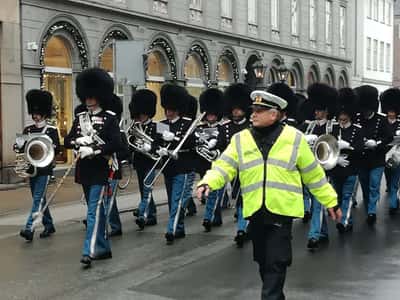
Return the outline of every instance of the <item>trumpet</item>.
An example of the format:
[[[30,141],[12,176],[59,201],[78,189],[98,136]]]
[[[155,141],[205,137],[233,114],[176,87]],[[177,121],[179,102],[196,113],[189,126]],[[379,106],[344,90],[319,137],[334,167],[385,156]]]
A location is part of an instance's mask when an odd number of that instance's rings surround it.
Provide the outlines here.
[[[43,168],[49,166],[53,161],[55,157],[55,152],[53,144],[51,138],[44,134],[38,133],[40,134],[33,134],[25,135],[17,134],[15,148],[16,152],[16,164],[14,170],[18,176],[23,178],[36,176],[37,172],[37,168]],[[23,147],[23,151],[21,151]]]
[[[317,161],[325,170],[329,170],[333,169],[336,165],[338,161],[340,153],[339,144],[337,139],[333,135],[329,134],[325,134],[320,136],[315,143],[313,147],[313,151]]]
[[[217,141],[216,139],[218,135],[218,129],[216,128],[208,128],[204,129],[201,129],[195,132],[195,135],[197,139],[197,144],[198,144],[195,148],[196,153],[208,161],[211,162],[218,158],[220,154],[220,150],[212,150],[213,147],[215,147]],[[215,141],[215,144],[213,146],[209,146],[211,141]]]
[[[162,154],[157,160],[144,179],[144,187],[151,188],[154,184],[171,159],[171,158],[176,159],[178,158],[178,154],[180,150],[186,141],[189,137],[196,129],[199,123],[203,118],[207,112],[203,112],[198,118],[194,120],[183,137],[182,138],[177,146],[173,151],[169,151],[168,149],[171,144],[168,145],[165,149],[167,153],[168,158],[163,162],[163,158]],[[159,169],[157,173],[154,173],[156,169]]]
[[[215,160],[219,157],[220,153],[220,151],[218,150],[210,150],[206,145],[202,145],[200,146],[196,146],[195,151],[196,149],[196,153],[208,161],[211,162]]]
[[[152,144],[154,141],[151,137],[146,134],[142,128],[140,123],[132,121],[132,122],[128,129],[128,133],[127,137],[128,143],[134,150],[139,152],[145,155],[153,160],[157,160],[160,158],[159,155],[154,154],[150,153],[151,147],[152,149]]]

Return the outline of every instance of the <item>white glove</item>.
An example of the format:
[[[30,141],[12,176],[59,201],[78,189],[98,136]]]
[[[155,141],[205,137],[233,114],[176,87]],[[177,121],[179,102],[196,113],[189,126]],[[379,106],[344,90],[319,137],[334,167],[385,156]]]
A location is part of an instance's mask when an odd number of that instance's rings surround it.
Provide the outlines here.
[[[210,148],[210,150],[216,147],[217,143],[217,140],[216,139],[212,139],[208,141],[207,146],[209,150]]]
[[[161,157],[168,156],[168,149],[165,148],[161,148],[157,150],[156,153]]]
[[[78,153],[80,154],[80,158],[82,158],[82,159],[86,157],[91,156],[94,154],[94,150],[91,147],[83,146],[79,148]]]
[[[162,133],[162,137],[164,141],[169,142],[173,141],[173,140],[175,137],[174,133],[173,133],[169,131],[165,131]]]
[[[347,167],[350,163],[348,159],[347,160],[348,156],[346,155],[340,155],[338,159],[337,164],[342,167]]]
[[[350,143],[344,140],[339,140],[338,143],[339,150],[343,150],[347,149],[349,150],[353,150],[354,148],[350,146]]]
[[[305,138],[307,142],[309,145],[313,145],[318,138],[318,136],[314,134],[308,134],[310,135],[305,135]]]
[[[93,144],[93,140],[91,136],[85,136],[77,138],[75,142],[76,142],[76,144],[80,145],[85,146]]]
[[[367,149],[372,149],[376,148],[377,144],[377,142],[375,140],[371,139],[368,140],[364,143],[366,144],[364,144]]]
[[[150,152],[151,150],[151,144],[145,143],[144,143],[142,147],[142,151],[145,152]]]

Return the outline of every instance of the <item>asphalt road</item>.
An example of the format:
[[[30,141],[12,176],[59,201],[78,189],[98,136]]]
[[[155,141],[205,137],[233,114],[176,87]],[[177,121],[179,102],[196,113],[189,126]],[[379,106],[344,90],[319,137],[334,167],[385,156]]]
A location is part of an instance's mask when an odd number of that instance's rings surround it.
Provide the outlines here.
[[[16,235],[23,221],[16,217],[12,223],[0,218],[0,299],[125,299],[152,300],[175,299],[259,299],[261,286],[256,264],[252,260],[252,248],[250,242],[242,249],[237,249],[232,241],[234,233],[233,210],[225,210],[224,225],[207,234],[202,231],[200,215],[186,219],[187,237],[171,246],[166,246],[164,238],[167,217],[165,205],[159,209],[159,225],[137,232],[131,213],[122,214],[124,235],[113,239],[113,256],[111,260],[93,262],[93,268],[86,270],[82,269],[79,262],[84,229],[79,221],[83,215],[71,213],[57,224],[57,232],[51,239],[41,240],[36,237],[33,243],[26,243]],[[330,244],[313,254],[305,249],[308,226],[299,220],[295,222],[293,246],[294,262],[288,273],[285,291],[288,299],[386,299],[400,299],[400,216],[390,218],[387,213],[386,199],[380,203],[377,225],[373,230],[366,225],[362,204],[356,210],[354,232],[340,237],[330,222]]]

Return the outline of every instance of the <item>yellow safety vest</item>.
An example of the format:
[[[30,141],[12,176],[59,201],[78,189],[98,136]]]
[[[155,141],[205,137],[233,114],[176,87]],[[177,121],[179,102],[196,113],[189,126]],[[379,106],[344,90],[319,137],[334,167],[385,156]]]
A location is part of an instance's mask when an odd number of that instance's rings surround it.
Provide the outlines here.
[[[337,206],[337,196],[335,191],[326,179],[325,172],[316,160],[302,133],[293,127],[286,125],[270,150],[266,162],[264,159],[250,131],[246,129],[233,136],[229,145],[220,158],[213,162],[212,167],[198,184],[208,184],[212,190],[220,189],[228,182],[232,181],[238,173],[243,201],[243,214],[245,218],[250,217],[261,208],[263,203],[270,212],[281,215],[295,217],[303,217],[304,209],[302,182],[306,185],[312,194],[325,206],[329,208]]]

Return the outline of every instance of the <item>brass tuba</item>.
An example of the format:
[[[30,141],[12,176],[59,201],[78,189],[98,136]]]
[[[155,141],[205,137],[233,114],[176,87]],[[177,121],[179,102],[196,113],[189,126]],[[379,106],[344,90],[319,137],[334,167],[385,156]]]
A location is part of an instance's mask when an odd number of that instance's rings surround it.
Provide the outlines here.
[[[337,164],[340,152],[338,141],[333,135],[329,134],[325,134],[320,136],[315,143],[313,147],[313,152],[315,156],[318,163],[326,170],[330,170],[334,168]]]
[[[16,165],[14,169],[17,175],[24,178],[36,176],[37,172],[37,168],[43,168],[49,166],[53,161],[55,157],[55,152],[53,144],[51,138],[46,135],[42,134],[32,134],[28,135],[17,135],[16,145],[24,149],[22,152],[16,154]]]

